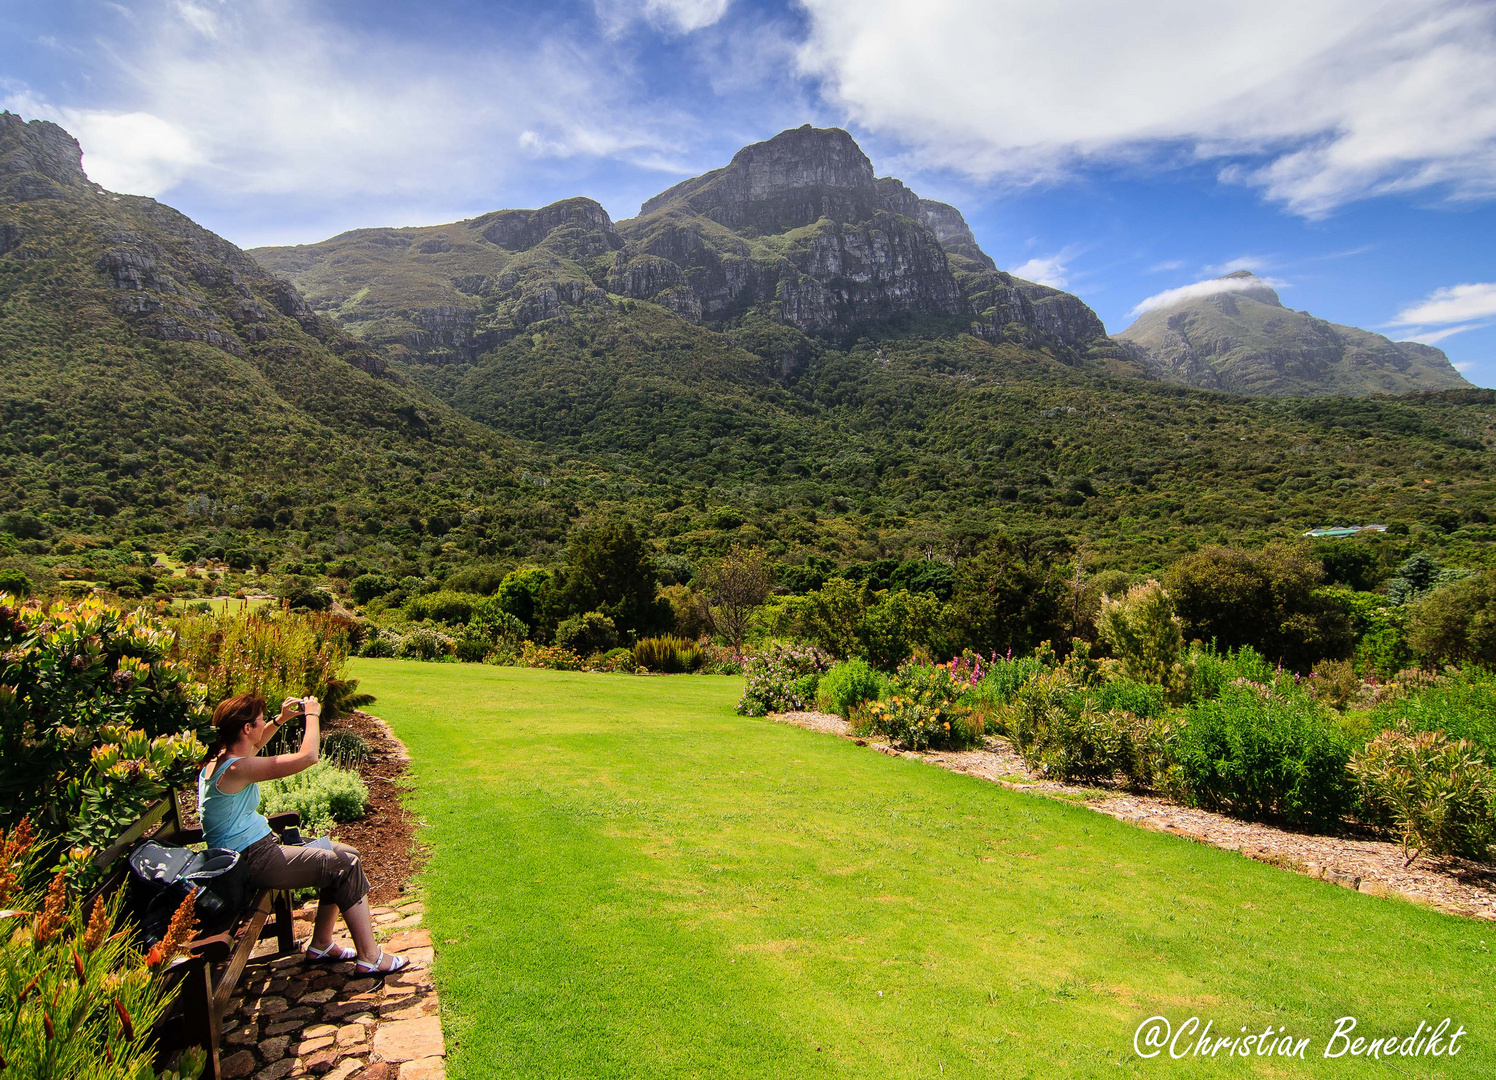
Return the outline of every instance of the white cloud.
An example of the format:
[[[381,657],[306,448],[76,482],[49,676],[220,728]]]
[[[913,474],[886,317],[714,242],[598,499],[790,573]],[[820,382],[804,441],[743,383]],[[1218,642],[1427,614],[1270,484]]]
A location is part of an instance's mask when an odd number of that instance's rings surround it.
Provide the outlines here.
[[[1195,0],[1051,0],[1043,5],[1014,0],[802,0],[812,29],[799,58],[804,71],[824,79],[827,95],[860,125],[921,148],[930,161],[977,177],[1026,182],[1062,176],[1086,160],[1145,162],[1166,158],[1239,159],[1222,168],[1223,179],[1256,185],[1301,214],[1318,216],[1349,200],[1385,193],[1433,188],[1464,198],[1496,195],[1496,5],[1455,0],[1259,0],[1251,4],[1203,4]]]
[[[1275,289],[1288,287],[1287,283],[1273,278],[1246,277],[1214,278],[1163,291],[1148,297],[1135,306],[1129,313],[1133,318],[1153,309],[1170,307],[1202,297],[1265,287]]]
[[[1010,271],[1014,276],[1058,289],[1064,289],[1067,284],[1067,256],[1065,251],[1052,256],[1032,258]]]
[[[615,73],[609,58],[566,40],[515,41],[497,49],[492,41],[426,43],[377,35],[323,18],[327,9],[290,0],[249,0],[233,5],[158,0],[113,25],[116,36],[101,47],[113,66],[90,77],[115,83],[108,96],[130,104],[117,112],[83,108],[69,101],[48,102],[22,89],[5,102],[25,115],[54,119],[80,138],[90,176],[109,189],[161,196],[183,181],[198,181],[230,196],[282,195],[434,197],[451,206],[493,190],[538,154],[596,155],[648,161],[674,148],[659,132],[673,120],[658,113],[636,121],[609,84]]]
[[[1168,272],[1180,269],[1185,265],[1184,260],[1167,260],[1148,267],[1147,272],[1152,273]]]
[[[1444,324],[1477,320],[1496,315],[1496,282],[1462,284],[1437,289],[1422,301],[1402,309],[1391,325]]]

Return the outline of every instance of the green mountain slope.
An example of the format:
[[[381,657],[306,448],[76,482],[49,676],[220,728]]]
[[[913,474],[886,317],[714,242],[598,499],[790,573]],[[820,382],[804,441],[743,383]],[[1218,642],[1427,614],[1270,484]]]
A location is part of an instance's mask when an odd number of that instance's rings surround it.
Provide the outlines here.
[[[112,195],[86,180],[77,144],[58,127],[0,113],[0,418],[0,460],[8,480],[0,509],[12,513],[12,534],[42,544],[70,532],[134,535],[217,527],[256,530],[266,544],[304,541],[309,526],[343,537],[345,547],[390,521],[431,512],[477,487],[497,509],[533,501],[517,476],[532,459],[488,429],[469,421],[401,375],[384,357],[309,310],[297,292],[225,241],[151,199]]]
[[[1275,291],[1248,271],[1239,271],[1219,280],[1222,290],[1150,310],[1117,336],[1158,379],[1251,395],[1291,396],[1396,394],[1412,391],[1463,388],[1471,385],[1455,370],[1441,350],[1412,342],[1397,342],[1358,328],[1337,325],[1284,307]]]

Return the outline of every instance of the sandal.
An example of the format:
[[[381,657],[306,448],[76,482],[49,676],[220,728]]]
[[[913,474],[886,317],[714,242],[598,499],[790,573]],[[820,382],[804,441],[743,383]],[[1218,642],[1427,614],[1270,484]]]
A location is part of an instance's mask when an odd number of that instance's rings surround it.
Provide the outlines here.
[[[304,951],[304,955],[307,961],[313,963],[332,963],[345,962],[357,959],[357,954],[355,950],[341,946],[332,941],[325,949],[316,949],[311,946],[310,941]]]
[[[386,976],[405,970],[411,964],[407,957],[398,954],[390,956],[392,966],[385,968],[379,966],[384,962],[386,955],[381,947],[376,960],[371,963],[359,960],[355,964],[356,973],[360,975]]]

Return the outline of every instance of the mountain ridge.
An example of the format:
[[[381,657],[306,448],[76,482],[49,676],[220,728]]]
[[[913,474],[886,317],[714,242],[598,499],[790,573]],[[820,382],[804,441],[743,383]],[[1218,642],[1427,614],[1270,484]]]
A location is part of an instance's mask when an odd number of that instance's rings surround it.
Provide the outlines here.
[[[1371,331],[1340,325],[1284,306],[1275,289],[1251,272],[1243,270],[1215,279],[1216,291],[1164,305],[1142,314],[1132,325],[1114,336],[1157,378],[1190,386],[1261,396],[1312,396],[1335,393],[1370,394],[1469,388],[1471,384],[1455,369],[1441,349],[1413,342],[1395,342]]]

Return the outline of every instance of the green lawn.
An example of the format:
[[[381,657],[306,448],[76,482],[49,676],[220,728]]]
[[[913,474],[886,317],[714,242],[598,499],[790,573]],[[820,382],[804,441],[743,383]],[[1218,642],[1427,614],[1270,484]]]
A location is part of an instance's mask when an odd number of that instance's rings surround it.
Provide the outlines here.
[[[732,711],[741,680],[716,677],[645,678],[360,659],[353,669],[413,754],[414,802],[431,855],[422,875],[454,1080],[494,1077],[741,1077],[1496,1076],[1491,1000],[1496,928],[1362,895],[1065,805]],[[1132,1049],[1135,1028],[1152,1014],[1212,1020],[1215,1036],[1273,1028],[1311,1039],[1303,1059],[1138,1059]],[[1322,1059],[1337,1017],[1359,1017],[1358,1036],[1406,1035],[1447,1015],[1467,1029],[1458,1058]]]

